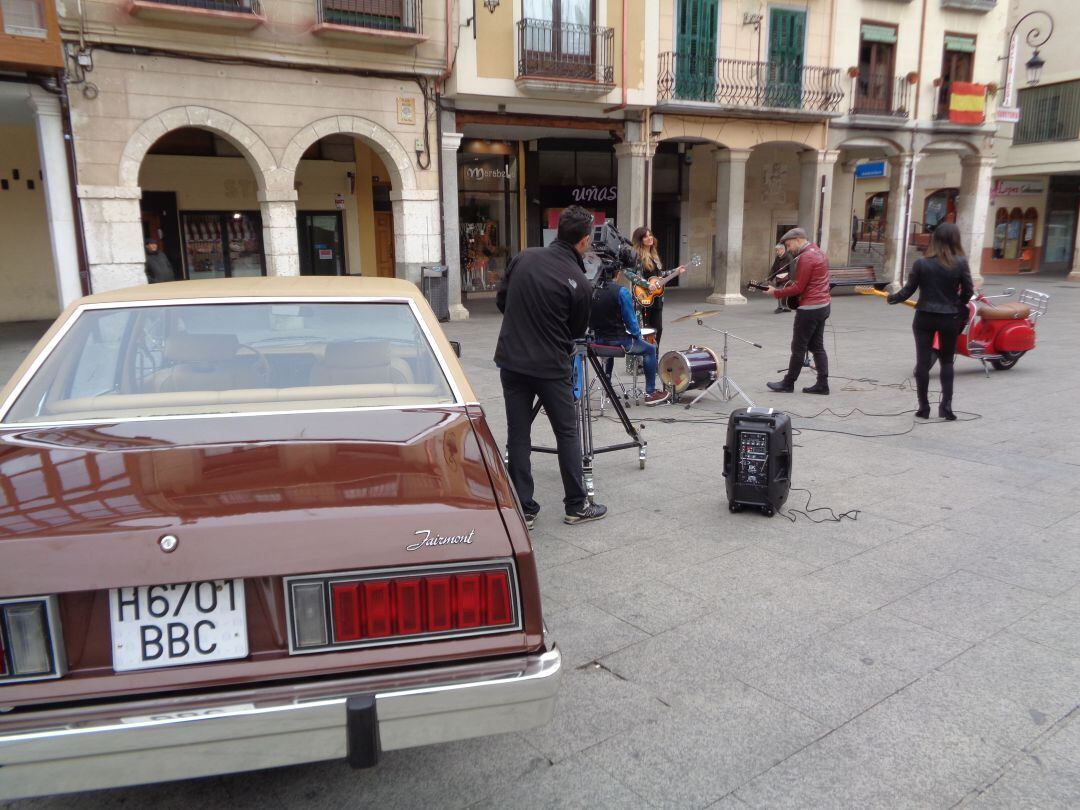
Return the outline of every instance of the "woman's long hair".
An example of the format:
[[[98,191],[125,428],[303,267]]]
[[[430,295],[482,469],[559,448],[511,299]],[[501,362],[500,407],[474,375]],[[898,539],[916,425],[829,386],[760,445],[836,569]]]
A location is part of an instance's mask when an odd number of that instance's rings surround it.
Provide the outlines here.
[[[659,266],[660,259],[656,249],[656,243],[655,238],[653,245],[647,248],[643,243],[644,238],[651,233],[647,227],[642,226],[634,230],[631,237],[631,244],[641,261],[644,270],[653,271]]]
[[[940,263],[949,269],[956,265],[958,259],[966,256],[962,246],[960,232],[957,226],[951,223],[941,223],[935,229],[932,234],[930,243],[925,256],[931,258],[937,258]]]

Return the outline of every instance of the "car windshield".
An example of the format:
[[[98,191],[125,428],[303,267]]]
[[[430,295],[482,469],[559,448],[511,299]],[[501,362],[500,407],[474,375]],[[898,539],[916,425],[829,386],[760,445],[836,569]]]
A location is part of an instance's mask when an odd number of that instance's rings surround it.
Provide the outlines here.
[[[5,423],[124,419],[154,416],[445,404],[456,398],[412,309],[407,302],[334,302],[300,301],[293,303],[132,304],[128,306],[84,309],[46,358],[4,416]]]

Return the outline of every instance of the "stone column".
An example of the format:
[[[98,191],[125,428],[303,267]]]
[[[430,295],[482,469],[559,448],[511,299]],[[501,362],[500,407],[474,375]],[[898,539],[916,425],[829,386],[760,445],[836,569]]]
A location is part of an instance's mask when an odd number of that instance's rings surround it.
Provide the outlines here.
[[[829,223],[829,234],[827,256],[831,265],[836,266],[850,264],[852,203],[855,184],[855,169],[857,164],[854,160],[836,163],[833,168],[832,201]]]
[[[77,192],[81,207],[91,289],[95,292],[104,292],[147,283],[145,272],[145,251],[143,243],[140,203],[141,189],[137,187],[78,185]]]
[[[829,225],[831,213],[832,171],[839,155],[838,151],[826,151],[808,150],[800,154],[801,168],[799,202],[799,225],[806,230],[811,242],[818,243],[822,250],[827,252],[829,237]],[[817,235],[819,217],[821,221],[821,237]],[[822,180],[823,176],[825,180],[824,195],[822,191]]]
[[[993,155],[966,155],[961,160],[961,180],[958,198],[957,225],[960,231],[962,243],[967,253],[972,276],[975,286],[980,287],[983,281],[980,271],[983,251],[986,225],[989,209],[989,198],[992,179],[992,169],[996,160]]]
[[[258,192],[263,230],[263,246],[268,276],[299,276],[300,270],[297,229],[297,213],[296,208],[297,192],[292,189],[276,189]]]
[[[905,241],[908,236],[905,229],[905,222],[907,207],[908,173],[917,158],[908,152],[887,157],[890,172],[889,181],[889,194],[886,213],[886,231],[884,235],[884,252],[885,258],[881,273],[877,280],[888,284],[890,290],[898,289],[901,284],[902,257]]]
[[[628,239],[635,229],[645,224],[647,208],[647,202],[645,198],[647,160],[652,156],[653,148],[648,141],[618,143],[614,148],[617,159],[617,227]]]
[[[706,299],[709,304],[735,305],[746,303],[746,298],[741,294],[742,280],[742,255],[744,208],[744,197],[746,181],[746,164],[751,154],[750,150],[725,149],[715,153],[717,165],[715,245],[713,255],[713,292]]]
[[[64,138],[59,98],[38,87],[31,87],[28,102],[34,113],[40,161],[58,295],[62,309],[83,294],[79,274],[77,234],[71,192],[71,179]]]
[[[421,268],[425,265],[435,265],[439,263],[441,252],[439,226],[439,196],[437,190],[413,190],[405,191],[393,190],[390,195],[393,210],[395,250],[395,277],[408,280],[417,285],[421,286]]]
[[[461,267],[459,228],[459,209],[457,152],[463,137],[461,133],[443,131],[440,158],[440,168],[442,179],[442,220],[443,226],[442,243],[447,269],[449,312],[451,321],[469,319],[469,313],[462,302]],[[453,113],[445,114],[453,125]]]

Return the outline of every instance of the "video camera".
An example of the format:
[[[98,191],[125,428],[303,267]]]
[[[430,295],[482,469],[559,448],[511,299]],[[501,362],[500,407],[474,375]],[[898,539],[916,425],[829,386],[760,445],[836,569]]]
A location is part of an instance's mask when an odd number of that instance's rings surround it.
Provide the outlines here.
[[[614,279],[620,270],[636,266],[638,258],[630,242],[617,229],[613,224],[607,222],[594,228],[589,253],[585,258],[589,276],[595,286],[600,286]]]

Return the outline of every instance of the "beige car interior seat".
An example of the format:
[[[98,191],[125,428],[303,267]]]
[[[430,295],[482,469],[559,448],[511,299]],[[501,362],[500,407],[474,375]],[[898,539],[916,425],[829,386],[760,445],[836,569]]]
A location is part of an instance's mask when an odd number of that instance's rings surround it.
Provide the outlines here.
[[[414,383],[414,376],[408,363],[400,358],[393,357],[390,342],[376,340],[338,341],[327,343],[322,360],[316,363],[311,372],[310,386],[334,386],[379,383],[410,384]]]
[[[176,333],[167,339],[164,349],[165,367],[155,372],[151,379],[151,389],[156,392],[222,391],[266,387],[269,383],[269,369],[264,358],[253,350],[241,345],[234,334],[202,334]]]

